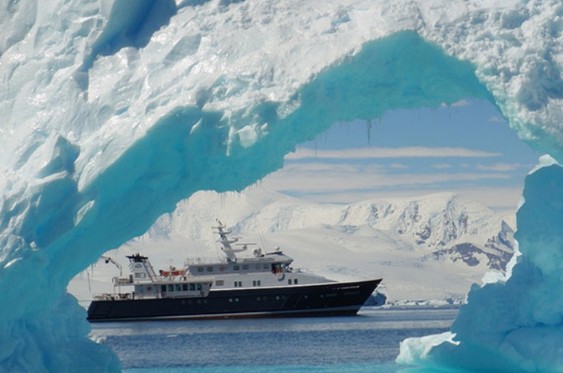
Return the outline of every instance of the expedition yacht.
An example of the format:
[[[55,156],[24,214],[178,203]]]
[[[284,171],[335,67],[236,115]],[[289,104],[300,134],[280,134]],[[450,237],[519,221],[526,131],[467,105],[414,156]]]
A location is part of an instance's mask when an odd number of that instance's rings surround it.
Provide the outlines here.
[[[138,254],[127,256],[131,273],[128,277],[117,277],[113,278],[114,294],[96,294],[88,309],[88,320],[92,322],[164,319],[239,318],[307,316],[334,316],[355,315],[380,283],[381,279],[346,282],[339,282],[292,268],[293,259],[286,255],[278,248],[264,254],[261,249],[254,249],[252,257],[239,257],[235,254],[247,250],[247,244],[236,249],[232,247],[239,239],[228,237],[232,232],[218,220],[218,226],[213,227],[220,238],[221,247],[226,257],[216,262],[187,261],[183,269],[172,268],[156,272],[147,257]],[[122,292],[122,288],[130,288],[128,292]]]

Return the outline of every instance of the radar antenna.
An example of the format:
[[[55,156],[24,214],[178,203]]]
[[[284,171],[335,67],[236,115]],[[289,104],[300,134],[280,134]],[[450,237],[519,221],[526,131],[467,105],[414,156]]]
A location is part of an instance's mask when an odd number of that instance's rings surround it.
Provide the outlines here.
[[[228,262],[236,262],[237,259],[235,254],[247,250],[247,244],[242,244],[242,247],[239,249],[235,249],[230,245],[238,242],[239,238],[231,238],[227,237],[233,232],[229,229],[226,229],[226,225],[225,225],[218,219],[216,220],[219,226],[213,227],[215,233],[219,234],[220,238],[219,242],[222,244],[221,250],[226,254]]]

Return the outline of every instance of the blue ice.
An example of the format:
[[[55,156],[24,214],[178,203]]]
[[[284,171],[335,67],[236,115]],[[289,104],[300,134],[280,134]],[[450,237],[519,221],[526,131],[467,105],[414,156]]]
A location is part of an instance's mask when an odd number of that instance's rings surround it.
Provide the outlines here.
[[[518,116],[518,110],[546,109],[548,119],[560,110],[561,80],[557,59],[548,54],[541,64],[530,63],[532,80],[513,97],[491,89],[476,77],[474,65],[449,56],[413,31],[419,26],[421,35],[428,23],[409,22],[424,13],[405,5],[406,16],[363,45],[358,52],[343,56],[299,85],[279,102],[274,93],[245,104],[244,110],[213,104],[238,97],[248,87],[246,71],[235,83],[225,78],[214,80],[208,90],[194,86],[174,93],[194,96],[194,105],[177,105],[163,114],[154,114],[169,101],[151,95],[174,69],[165,66],[213,42],[191,34],[167,60],[148,61],[144,85],[106,91],[111,82],[92,81],[91,76],[103,66],[138,75],[139,51],[156,46],[175,30],[168,28],[182,6],[187,14],[210,9],[209,17],[227,16],[232,9],[250,12],[255,4],[243,1],[115,2],[38,2],[30,0],[4,3],[0,15],[0,118],[4,118],[0,132],[2,171],[0,209],[0,284],[2,311],[0,315],[0,366],[4,372],[32,372],[119,371],[119,361],[110,349],[89,340],[85,312],[65,290],[70,279],[107,251],[144,232],[163,213],[173,210],[177,202],[199,190],[240,190],[283,166],[283,156],[336,121],[378,118],[390,109],[432,107],[471,96],[499,103],[513,126],[526,133],[528,142],[562,162],[560,128],[541,116]],[[562,371],[562,232],[559,225],[562,212],[561,167],[555,163],[531,173],[526,183],[523,205],[517,217],[521,256],[516,258],[511,278],[471,290],[468,303],[452,328],[457,344],[444,344],[429,351],[412,340],[411,359],[403,362],[420,366],[462,366],[469,369]],[[140,109],[123,104],[129,96],[149,91],[136,102],[147,103],[143,118],[154,118],[150,126],[132,129],[121,122],[124,112]],[[343,1],[337,19],[319,38],[343,32],[354,25],[354,10]],[[506,34],[535,14],[518,9],[500,20]],[[561,28],[549,18],[544,35],[549,40],[559,38]],[[485,73],[509,79],[510,66],[490,66]],[[475,27],[487,22],[477,16],[469,23]],[[558,2],[546,2],[545,6],[557,13]],[[469,33],[462,18],[457,31]],[[251,26],[244,17],[240,18],[241,29]],[[107,7],[107,23],[98,6]],[[114,159],[110,149],[122,150]],[[137,140],[120,143],[130,135]],[[117,55],[115,60],[102,57]],[[195,70],[205,73],[205,66]]]

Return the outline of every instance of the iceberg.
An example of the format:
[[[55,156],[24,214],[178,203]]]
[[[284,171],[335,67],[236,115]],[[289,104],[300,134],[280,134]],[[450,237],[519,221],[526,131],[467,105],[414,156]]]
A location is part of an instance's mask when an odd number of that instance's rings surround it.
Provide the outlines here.
[[[523,196],[524,201],[517,214],[518,231],[515,236],[519,244],[519,251],[512,259],[506,278],[497,279],[480,287],[475,284],[468,294],[468,303],[462,307],[450,333],[440,335],[408,339],[402,342],[398,362],[406,365],[435,366],[466,369],[472,371],[517,372],[561,372],[563,368],[563,295],[560,290],[563,285],[563,240],[560,223],[563,216],[563,205],[558,201],[563,192],[563,168],[552,157],[544,156],[536,169],[527,176]]]
[[[560,162],[563,158],[563,83],[560,70],[563,65],[563,5],[557,0],[524,3],[515,0],[393,1],[338,0],[327,4],[302,0],[274,1],[184,0],[170,1],[19,0],[0,3],[0,286],[3,306],[0,315],[0,365],[3,371],[63,372],[84,371],[119,371],[119,361],[107,347],[89,340],[85,312],[65,290],[70,279],[104,253],[145,232],[160,215],[173,210],[177,202],[200,190],[240,190],[282,166],[284,155],[337,121],[377,118],[390,109],[432,107],[470,97],[484,98],[496,104],[522,139]],[[512,279],[474,291],[453,329],[459,342],[455,349],[430,339],[434,348],[422,341],[417,348],[424,356],[411,355],[418,364],[446,364],[458,358],[470,368],[466,353],[501,354],[498,369],[561,369],[561,284],[554,274],[561,266],[561,234],[552,224],[540,229],[532,216],[556,219],[562,201],[556,164],[533,172],[525,192],[542,196],[542,185],[553,189],[543,201],[527,196],[517,223],[522,254],[515,260]],[[500,309],[494,314],[481,307],[498,295],[511,302],[512,313],[505,328],[481,338],[483,328],[472,328],[471,315],[483,315],[483,324],[504,316]],[[531,289],[524,302],[520,285]],[[537,341],[541,338],[548,342],[540,351]],[[541,280],[551,286],[534,287]]]

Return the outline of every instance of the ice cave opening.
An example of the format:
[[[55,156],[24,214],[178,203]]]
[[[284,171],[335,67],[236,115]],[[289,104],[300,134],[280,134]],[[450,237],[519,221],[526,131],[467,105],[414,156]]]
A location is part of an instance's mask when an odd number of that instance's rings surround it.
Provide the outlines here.
[[[119,371],[119,360],[104,346],[87,339],[88,327],[84,311],[65,290],[70,279],[105,252],[146,231],[161,214],[173,210],[176,203],[199,190],[240,190],[282,166],[283,157],[298,144],[323,131],[336,121],[377,118],[392,109],[432,107],[470,97],[495,101],[492,95],[476,77],[474,65],[449,56],[414,32],[401,32],[366,43],[360,51],[323,70],[299,89],[283,105],[273,100],[263,100],[240,112],[209,110],[204,105],[229,94],[236,95],[238,86],[219,80],[210,89],[197,91],[197,106],[179,106],[162,116],[135,141],[125,146],[110,135],[100,135],[92,145],[88,137],[71,139],[62,131],[49,132],[49,122],[38,125],[32,141],[16,161],[9,157],[13,170],[4,174],[9,178],[0,207],[0,285],[4,306],[0,319],[0,363],[6,371],[93,371]],[[519,214],[519,238],[521,255],[515,260],[511,279],[470,291],[469,304],[454,327],[459,343],[444,343],[428,353],[428,342],[417,340],[406,343],[399,361],[409,364],[453,365],[476,369],[560,371],[562,366],[563,294],[552,289],[561,289],[562,245],[558,223],[562,219],[561,167],[546,160],[544,166],[531,174],[526,183],[525,203]],[[539,130],[536,144],[559,160],[563,158],[556,142]],[[484,333],[468,319],[478,319],[483,327],[490,327],[501,314],[506,323]],[[85,89],[65,80],[59,91]],[[111,146],[121,147],[115,158],[102,158]],[[88,89],[91,89],[96,68],[103,69],[105,65],[93,63]],[[80,99],[68,94],[68,109],[72,110]],[[11,139],[9,134],[2,133],[4,143]],[[108,118],[107,110],[94,112]],[[12,77],[23,79],[15,68]],[[117,117],[124,111],[120,108],[113,114]]]

